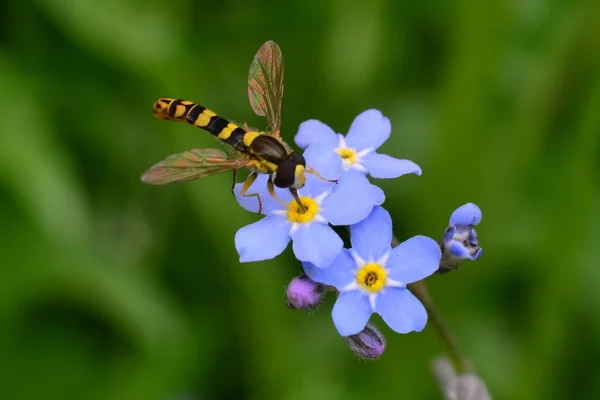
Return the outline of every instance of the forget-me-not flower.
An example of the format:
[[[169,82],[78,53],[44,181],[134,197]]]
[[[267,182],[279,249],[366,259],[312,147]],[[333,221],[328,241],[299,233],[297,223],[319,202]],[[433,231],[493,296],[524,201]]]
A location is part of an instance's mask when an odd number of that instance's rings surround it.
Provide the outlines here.
[[[247,262],[271,259],[280,254],[292,239],[294,254],[298,260],[311,263],[320,268],[328,267],[338,255],[343,246],[342,240],[329,225],[350,225],[358,222],[366,217],[372,209],[371,199],[375,198],[379,205],[384,201],[383,191],[375,186],[365,191],[365,184],[357,184],[355,180],[346,180],[337,184],[327,183],[313,175],[307,174],[305,186],[298,191],[301,200],[306,209],[304,213],[300,212],[299,207],[287,189],[276,188],[276,194],[280,201],[275,200],[267,190],[267,175],[260,175],[249,188],[248,193],[259,193],[262,203],[262,213],[267,214],[264,218],[239,230],[235,237],[235,244],[240,257],[240,262]],[[234,190],[238,201],[247,211],[258,212],[258,203],[255,197],[243,197],[239,194],[242,184],[237,184]]]
[[[482,254],[482,250],[479,246],[477,234],[474,228],[481,220],[482,214],[478,206],[472,203],[467,203],[456,209],[451,215],[448,226],[441,241],[441,245],[443,253],[443,258],[440,267],[440,272],[446,272],[450,270],[457,269],[461,261],[466,259],[475,260],[479,258]]]
[[[391,329],[399,333],[407,333],[411,331],[420,331],[426,326],[427,316],[425,308],[415,296],[406,288],[407,284],[424,279],[434,273],[438,268],[441,255],[440,247],[433,239],[423,236],[415,236],[391,249],[392,231],[392,222],[389,213],[381,207],[375,207],[370,215],[359,223],[350,227],[352,249],[343,249],[329,268],[319,269],[309,263],[303,263],[306,274],[314,281],[335,287],[340,292],[332,312],[333,321],[339,333],[343,336],[356,335],[364,329],[372,313],[378,313]]]
[[[377,153],[376,150],[389,138],[391,131],[390,121],[379,110],[372,109],[363,112],[356,117],[351,125],[347,135],[336,134],[329,126],[317,120],[309,120],[301,124],[295,139],[296,144],[302,148],[306,148],[305,157],[312,157],[318,162],[311,166],[330,179],[337,179],[347,174],[356,173],[369,174],[375,178],[394,178],[411,173],[421,175],[421,168],[412,161],[399,159]]]

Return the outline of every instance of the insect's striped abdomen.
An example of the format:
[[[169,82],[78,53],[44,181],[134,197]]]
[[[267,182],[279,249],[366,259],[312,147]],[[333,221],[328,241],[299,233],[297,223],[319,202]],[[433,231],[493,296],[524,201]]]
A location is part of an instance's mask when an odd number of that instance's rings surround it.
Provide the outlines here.
[[[244,152],[250,144],[244,142],[248,142],[249,137],[244,141],[244,137],[248,132],[238,126],[219,116],[210,110],[196,103],[179,99],[165,98],[159,98],[154,105],[154,113],[157,118],[168,120],[180,120],[205,130],[239,150]]]

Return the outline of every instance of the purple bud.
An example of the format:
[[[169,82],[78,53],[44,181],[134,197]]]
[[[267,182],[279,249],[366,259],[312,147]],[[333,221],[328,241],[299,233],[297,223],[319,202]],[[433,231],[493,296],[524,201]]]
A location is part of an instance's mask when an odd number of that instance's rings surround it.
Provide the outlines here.
[[[305,275],[301,275],[292,279],[286,290],[287,301],[286,306],[293,309],[299,309],[312,310],[319,304],[323,297],[324,289],[323,285],[313,281]]]
[[[386,346],[385,338],[381,332],[372,324],[368,323],[364,329],[358,334],[346,337],[345,338],[351,350],[360,358],[371,360],[378,359],[384,353]]]

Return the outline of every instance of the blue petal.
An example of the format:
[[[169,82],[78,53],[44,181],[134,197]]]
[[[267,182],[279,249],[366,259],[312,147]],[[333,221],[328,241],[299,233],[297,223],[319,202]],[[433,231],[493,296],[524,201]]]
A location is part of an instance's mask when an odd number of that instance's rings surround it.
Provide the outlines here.
[[[368,173],[375,178],[396,178],[406,174],[412,173],[417,175],[421,175],[421,170],[419,166],[410,160],[397,159],[383,154],[373,152],[368,154],[361,160],[361,164],[368,169]]]
[[[462,243],[457,241],[451,241],[450,244],[449,248],[452,254],[457,257],[462,258],[470,258],[470,253],[466,246]]]
[[[332,311],[333,322],[341,336],[348,336],[356,334],[362,331],[366,325],[372,313],[367,294],[356,290],[340,293]]]
[[[334,151],[340,145],[338,140],[334,135],[334,139],[325,139],[320,142],[310,146],[306,149],[303,155],[305,159],[307,169],[313,169],[325,179],[331,180],[335,180],[339,178],[342,170],[342,160],[339,154]]]
[[[357,266],[348,249],[343,249],[329,267],[325,268],[319,268],[312,264],[308,263],[303,263],[303,267],[305,272],[310,279],[316,282],[335,287],[336,289],[341,290],[355,280],[355,272]]]
[[[431,238],[424,236],[414,236],[393,249],[391,256],[386,265],[389,271],[388,275],[392,280],[400,281],[403,285],[421,280],[431,275],[439,268],[439,264],[441,257],[441,250],[438,244]]]
[[[327,225],[317,222],[313,222],[305,226],[301,226],[292,236],[293,242],[293,249],[297,259],[303,262],[311,263],[320,268],[325,268],[331,265],[342,249],[344,243],[337,234]]]
[[[305,184],[299,191],[299,196],[304,196],[315,197],[335,187],[336,183],[332,182],[328,182],[319,178],[313,174],[305,174],[306,179]]]
[[[366,261],[376,261],[391,250],[392,230],[392,221],[388,212],[381,207],[375,207],[366,219],[350,227],[352,249],[362,258]]]
[[[443,241],[446,242],[452,241],[456,232],[456,228],[453,226],[449,226],[451,227],[446,228],[446,230],[443,237]]]
[[[470,233],[469,234],[468,239],[471,244],[476,246],[479,244],[478,241],[478,236],[475,230],[476,229],[471,229]]]
[[[354,120],[346,137],[346,141],[347,147],[352,148],[358,151],[368,148],[375,150],[381,146],[389,137],[391,130],[391,125],[389,119],[383,116],[381,112],[377,110],[371,109],[359,114]]]
[[[287,219],[281,216],[274,215],[270,215],[254,223],[244,227],[237,231],[235,238],[235,242],[236,248],[240,256],[240,262],[248,262],[265,260],[274,258],[285,250],[290,240],[289,232],[291,227]]]
[[[472,260],[476,260],[480,258],[482,256],[483,250],[482,248],[478,248],[477,252],[476,253],[472,258]]]
[[[299,129],[294,139],[296,144],[301,148],[304,149],[313,144],[317,143],[335,136],[335,132],[330,127],[318,120],[309,120],[300,124]]]
[[[268,191],[267,185],[268,175],[264,174],[260,174],[252,185],[247,190],[246,194],[259,193],[262,204],[262,214],[267,214],[272,211],[285,208],[273,198]],[[259,203],[257,197],[245,197],[240,194],[243,183],[239,183],[235,185],[234,192],[236,198],[239,204],[245,209],[251,212],[257,213],[259,208]],[[283,200],[288,201],[292,198],[287,189],[275,188],[276,194]]]
[[[449,225],[456,226],[467,226],[471,225],[475,226],[479,223],[482,217],[482,213],[478,206],[472,203],[468,203],[461,206],[455,210],[452,214],[450,218]]]
[[[424,307],[418,299],[406,288],[386,287],[384,293],[377,296],[375,303],[375,308],[374,312],[378,313],[390,328],[396,332],[402,334],[414,331],[422,331],[426,325],[427,319],[427,313]]]
[[[371,185],[371,189],[375,205],[382,205],[385,200],[385,194],[382,189],[375,185]]]
[[[333,225],[353,225],[365,219],[370,213],[374,206],[382,204],[385,199],[385,197],[381,189],[371,184],[368,180],[362,173],[355,171],[348,171],[342,175],[338,183],[333,190],[323,201],[321,205],[321,215]]]

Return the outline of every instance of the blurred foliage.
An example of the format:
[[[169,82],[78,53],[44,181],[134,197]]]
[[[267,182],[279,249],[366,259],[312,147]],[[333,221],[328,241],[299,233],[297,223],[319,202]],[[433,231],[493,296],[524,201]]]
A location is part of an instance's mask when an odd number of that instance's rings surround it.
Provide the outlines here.
[[[600,356],[600,270],[594,257],[600,230],[600,1],[535,0],[483,2],[472,0],[443,0],[439,2],[376,0],[213,2],[138,0],[38,0],[34,2],[11,0],[0,3],[0,197],[0,380],[3,399],[397,399],[441,399],[428,365],[443,350],[430,327],[420,334],[396,335],[384,328],[389,344],[382,360],[359,363],[336,333],[329,316],[333,297],[311,316],[285,309],[284,286],[301,269],[289,250],[274,261],[239,265],[232,240],[236,230],[258,218],[239,208],[230,192],[230,174],[170,187],[148,187],[138,177],[148,166],[174,152],[213,145],[212,139],[197,129],[152,118],[152,102],[162,95],[198,101],[228,117],[263,127],[265,121],[251,114],[246,95],[246,73],[253,54],[264,41],[274,39],[281,45],[287,66],[282,133],[290,142],[300,122],[315,117],[344,133],[358,112],[376,107],[391,119],[394,133],[383,149],[393,156],[414,160],[423,168],[423,176],[381,182],[400,238],[421,234],[439,237],[453,208],[470,200],[482,207],[484,218],[478,230],[485,255],[476,263],[466,263],[459,272],[429,279],[430,289],[446,321],[496,399],[587,399],[600,397],[597,360]]]

